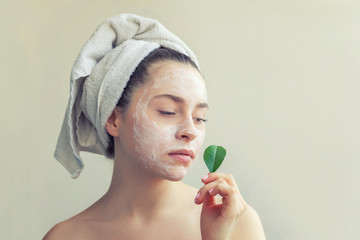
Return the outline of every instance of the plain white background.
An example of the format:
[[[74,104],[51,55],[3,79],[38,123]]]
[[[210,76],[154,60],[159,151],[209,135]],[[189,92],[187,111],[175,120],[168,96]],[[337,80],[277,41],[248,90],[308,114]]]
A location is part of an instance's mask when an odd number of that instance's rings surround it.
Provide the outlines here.
[[[1,148],[0,201],[0,239],[40,239],[53,225],[78,213],[98,199],[107,189],[110,180],[112,163],[101,156],[83,153],[86,167],[79,179],[74,180],[52,156],[63,119],[69,94],[69,79],[71,67],[81,47],[102,20],[124,12],[130,12],[157,19],[186,42],[198,56],[207,83],[210,106],[206,145],[213,144],[223,145],[229,153],[219,171],[233,173],[245,200],[257,210],[262,220],[267,238],[280,240],[359,239],[360,165],[360,106],[360,3],[356,0],[255,0],[219,1],[111,0],[97,1],[93,0],[13,1],[8,0],[0,2],[1,30],[0,60],[1,78],[0,98],[1,108],[0,143]],[[200,178],[208,172],[200,156],[184,181],[196,187],[201,187]]]

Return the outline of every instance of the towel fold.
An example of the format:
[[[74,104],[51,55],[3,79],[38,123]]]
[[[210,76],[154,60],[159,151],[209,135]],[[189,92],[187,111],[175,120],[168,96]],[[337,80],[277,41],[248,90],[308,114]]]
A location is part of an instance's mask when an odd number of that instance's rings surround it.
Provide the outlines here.
[[[116,106],[131,75],[142,60],[151,52],[161,46],[175,50],[188,56],[198,65],[196,57],[186,44],[162,25],[155,19],[146,18],[131,14],[119,14],[102,22],[82,48],[72,68],[70,80],[70,96],[57,144],[54,156],[70,173],[73,178],[77,178],[85,166],[80,156],[80,151],[84,151],[106,155],[106,149],[110,140],[105,128],[107,120]]]

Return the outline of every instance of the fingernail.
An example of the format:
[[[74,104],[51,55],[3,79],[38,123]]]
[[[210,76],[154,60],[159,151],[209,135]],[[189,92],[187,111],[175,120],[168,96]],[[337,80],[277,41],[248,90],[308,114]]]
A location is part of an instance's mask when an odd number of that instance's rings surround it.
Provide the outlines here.
[[[200,193],[200,192],[198,192],[194,200],[196,203],[199,197]]]
[[[212,191],[213,193],[214,188],[212,188],[209,190],[209,195]]]
[[[202,180],[206,180],[209,176],[210,175],[207,175],[203,177]]]

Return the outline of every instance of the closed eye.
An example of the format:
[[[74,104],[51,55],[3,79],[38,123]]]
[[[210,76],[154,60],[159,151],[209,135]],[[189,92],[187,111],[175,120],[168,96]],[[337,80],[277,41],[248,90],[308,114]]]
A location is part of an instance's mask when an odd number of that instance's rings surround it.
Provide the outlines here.
[[[160,109],[158,112],[163,115],[169,116],[174,115],[175,115],[175,112],[161,111]]]
[[[207,121],[207,119],[199,118],[194,118],[194,120],[195,122],[200,124],[201,123],[206,123]]]

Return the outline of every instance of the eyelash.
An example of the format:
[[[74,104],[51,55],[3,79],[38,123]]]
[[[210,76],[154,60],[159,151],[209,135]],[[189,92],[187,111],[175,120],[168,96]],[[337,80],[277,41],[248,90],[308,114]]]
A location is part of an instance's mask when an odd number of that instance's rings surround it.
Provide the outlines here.
[[[167,116],[174,116],[175,114],[175,112],[161,111],[158,112],[161,114]],[[194,118],[194,120],[198,121],[196,122],[201,122],[205,123],[209,120],[201,118],[200,118]]]
[[[201,122],[206,123],[208,120],[207,119],[199,118],[195,118],[195,120]]]
[[[172,116],[170,115],[175,115],[175,113],[174,112],[160,111],[158,112],[161,113],[163,115]]]

